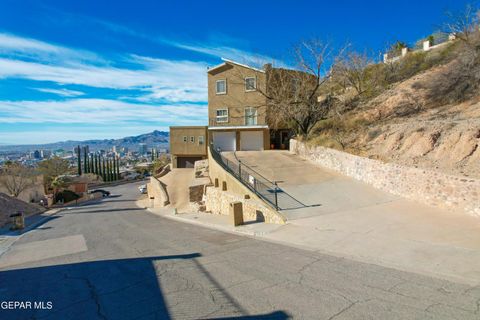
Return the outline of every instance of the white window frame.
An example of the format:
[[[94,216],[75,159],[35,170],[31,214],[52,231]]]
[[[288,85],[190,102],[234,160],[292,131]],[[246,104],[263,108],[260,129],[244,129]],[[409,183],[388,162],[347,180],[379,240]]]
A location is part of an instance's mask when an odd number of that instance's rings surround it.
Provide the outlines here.
[[[216,80],[215,85],[215,91],[217,95],[223,95],[227,94],[227,80],[225,79],[218,79],[220,80]],[[224,82],[225,84],[225,91],[221,92],[218,91],[218,83],[220,82]]]
[[[198,143],[199,145],[203,145],[204,143],[204,136],[198,136]]]
[[[183,136],[183,142],[188,142],[188,137],[187,136]]]
[[[256,77],[245,77],[245,92],[252,92],[257,90],[257,81]],[[247,79],[253,79],[254,81],[254,88],[252,89],[248,89],[247,86]]]
[[[245,107],[244,112],[244,124],[247,125],[257,125],[258,123],[258,108],[254,107]],[[255,116],[252,118],[254,119],[254,123],[252,124],[247,124],[247,110],[250,110],[253,109],[255,110]]]
[[[219,123],[228,123],[229,121],[229,112],[228,108],[224,108],[220,109],[216,109],[216,122]],[[218,113],[220,111],[226,111],[226,115],[219,116]],[[226,120],[220,121],[219,118],[226,118]]]
[[[190,141],[191,143],[195,143],[195,136],[190,136]]]

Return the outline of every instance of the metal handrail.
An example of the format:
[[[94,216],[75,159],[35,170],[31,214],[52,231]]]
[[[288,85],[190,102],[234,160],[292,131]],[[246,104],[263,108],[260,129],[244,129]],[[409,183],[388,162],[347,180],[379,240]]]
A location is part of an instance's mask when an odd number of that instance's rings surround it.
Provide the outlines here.
[[[220,151],[216,150],[212,142],[210,145],[210,151],[215,161],[225,170],[230,173],[246,187],[262,199],[273,206],[277,211],[282,210],[306,207],[307,206],[278,187],[277,182],[268,179],[240,161],[236,155],[234,161],[230,160],[222,155]],[[247,174],[247,178],[245,178],[245,171]],[[253,181],[249,181],[252,176]]]
[[[257,171],[252,168],[244,163],[245,162],[241,162],[241,161],[237,156],[236,151],[234,151],[234,156],[239,163],[242,163],[243,166],[248,168],[251,171],[265,180],[271,183],[276,185],[277,183],[276,181],[272,181],[265,177]]]

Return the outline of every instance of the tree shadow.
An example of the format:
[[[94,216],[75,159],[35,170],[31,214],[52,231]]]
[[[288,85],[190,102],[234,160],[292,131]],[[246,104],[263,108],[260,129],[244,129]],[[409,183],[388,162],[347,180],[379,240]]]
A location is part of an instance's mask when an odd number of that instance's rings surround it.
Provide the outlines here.
[[[185,260],[192,261],[195,268],[191,272],[200,272],[200,276],[208,281],[217,293],[221,295],[221,300],[228,303],[231,313],[239,316],[225,317],[220,319],[288,319],[289,315],[282,311],[276,311],[267,314],[249,315],[241,306],[196,259],[202,255],[198,253],[176,255],[86,262],[0,271],[0,292],[2,292],[2,301],[24,302],[15,309],[2,308],[2,319],[135,319],[140,318],[171,319],[173,309],[178,305],[182,305],[182,310],[187,310],[190,318],[203,318],[196,313],[195,299],[190,299],[188,293],[167,291],[175,303],[167,304],[161,285],[162,281],[182,287],[179,278],[164,276],[174,271],[171,267],[171,263],[155,265],[156,261],[173,260]]]

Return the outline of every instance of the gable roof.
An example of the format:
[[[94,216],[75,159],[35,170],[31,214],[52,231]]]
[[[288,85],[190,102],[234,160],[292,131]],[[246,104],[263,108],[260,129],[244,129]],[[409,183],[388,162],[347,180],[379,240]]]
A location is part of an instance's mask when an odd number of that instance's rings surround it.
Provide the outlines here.
[[[218,69],[229,64],[237,65],[249,69],[259,72],[265,73],[265,71],[261,69],[260,69],[250,66],[236,62],[235,61],[224,58],[221,58],[222,62],[223,60],[224,62],[211,68],[209,68],[207,72],[210,72],[216,69]]]

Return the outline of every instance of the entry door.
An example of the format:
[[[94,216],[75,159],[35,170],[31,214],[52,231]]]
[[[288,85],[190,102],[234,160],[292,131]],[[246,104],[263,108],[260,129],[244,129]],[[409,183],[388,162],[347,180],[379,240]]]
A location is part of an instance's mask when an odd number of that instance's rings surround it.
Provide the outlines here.
[[[236,134],[233,130],[232,132],[213,132],[213,144],[215,148],[219,148],[222,151],[236,151]]]
[[[244,131],[240,132],[240,149],[243,151],[257,151],[264,150],[264,142],[263,131]]]

